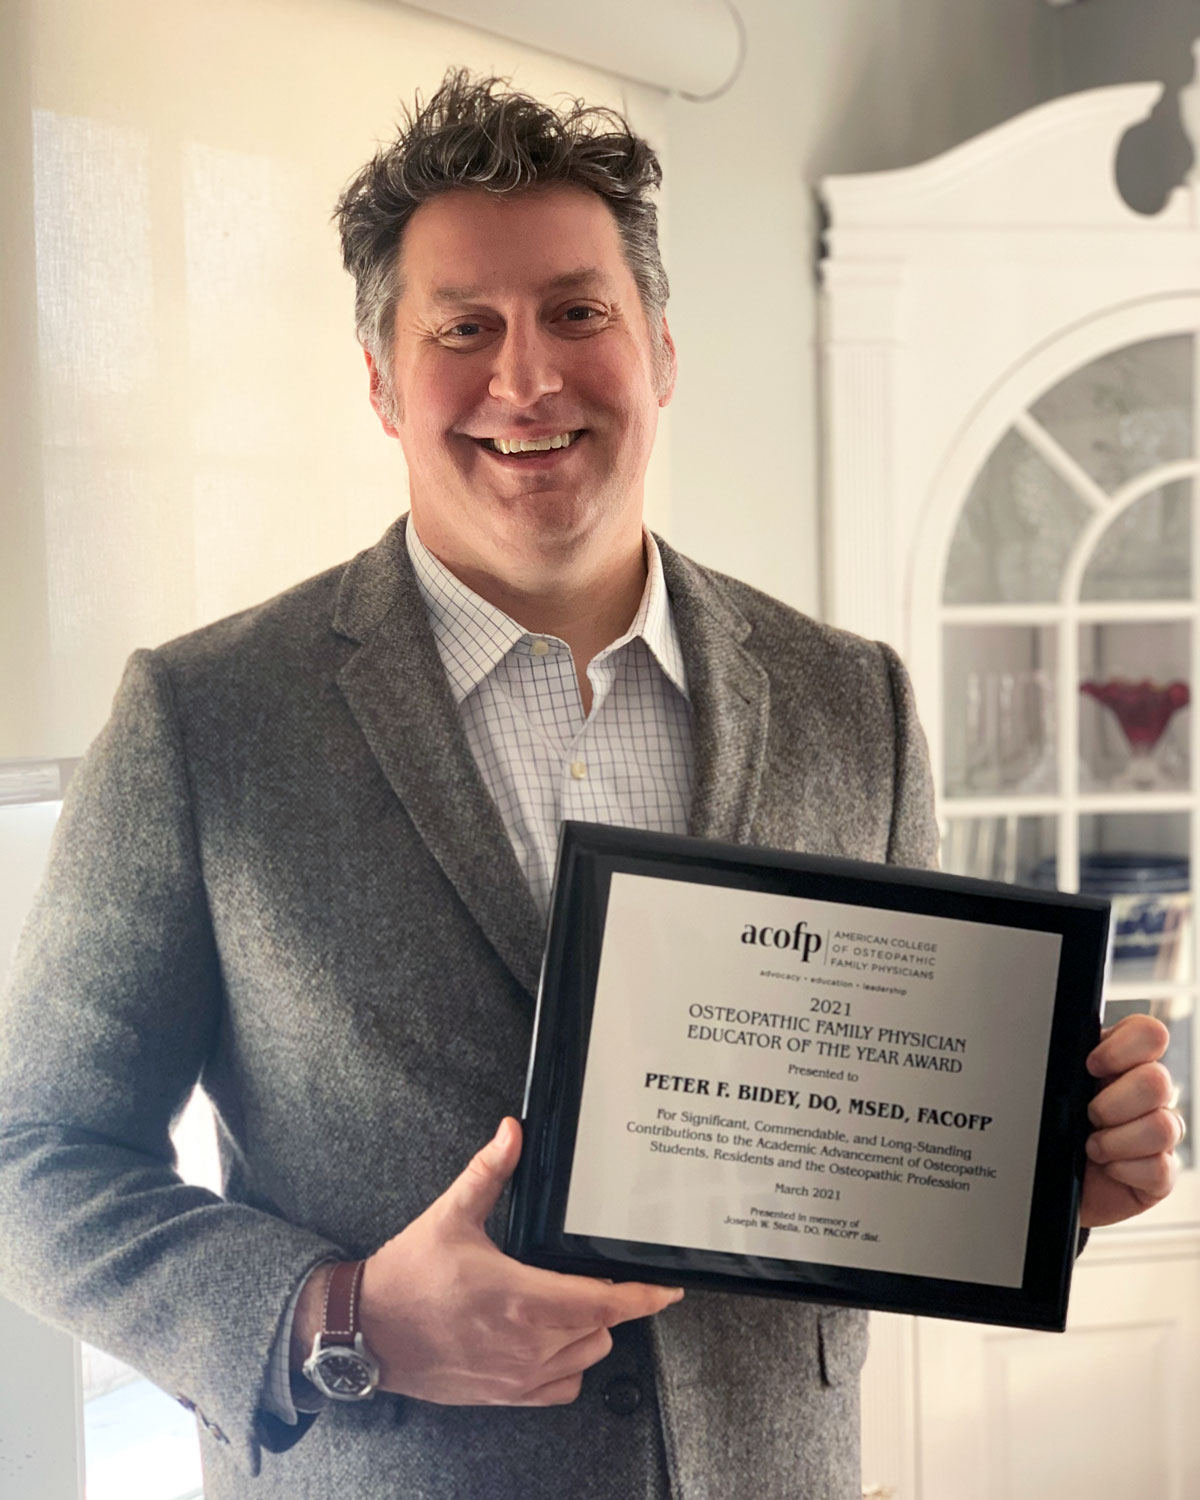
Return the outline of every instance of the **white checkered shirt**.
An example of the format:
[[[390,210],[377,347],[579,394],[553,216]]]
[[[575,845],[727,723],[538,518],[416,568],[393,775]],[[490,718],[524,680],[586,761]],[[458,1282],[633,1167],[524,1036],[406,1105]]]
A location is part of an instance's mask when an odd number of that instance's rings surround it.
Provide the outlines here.
[[[469,589],[424,548],[410,520],[407,535],[409,553],[471,751],[499,812],[541,912],[548,911],[560,822],[565,818],[675,833],[686,833],[692,774],[691,725],[685,671],[656,545],[646,533],[647,581],[637,613],[627,632],[593,659],[587,671],[594,698],[586,720],[570,648],[561,639],[534,635]]]
[[[408,551],[473,758],[497,807],[540,910],[548,913],[560,822],[568,818],[664,832],[686,833],[693,771],[692,729],[685,668],[657,548],[649,532],[645,533],[647,581],[630,630],[594,658],[587,670],[594,700],[586,718],[570,648],[560,639],[535,635],[469,589],[422,545],[410,517],[406,532]],[[298,1292],[280,1328],[272,1359],[266,1407],[288,1423],[297,1421],[289,1374],[289,1341]],[[303,1405],[311,1409],[323,1403],[316,1391]]]

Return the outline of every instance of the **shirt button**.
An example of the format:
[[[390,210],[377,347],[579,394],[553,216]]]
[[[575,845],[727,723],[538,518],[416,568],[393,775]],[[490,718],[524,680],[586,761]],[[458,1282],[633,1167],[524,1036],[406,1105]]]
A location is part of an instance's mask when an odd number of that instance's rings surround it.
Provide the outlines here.
[[[570,770],[572,777],[577,780],[585,779],[587,774],[587,770],[585,762],[577,760],[571,763]]]
[[[618,1377],[609,1382],[603,1391],[603,1399],[606,1409],[616,1415],[621,1416],[632,1415],[642,1404],[642,1391],[637,1381],[627,1377]]]
[[[533,641],[531,647],[531,651],[534,656],[542,657],[548,654],[550,649],[549,644],[545,639],[539,638]]]

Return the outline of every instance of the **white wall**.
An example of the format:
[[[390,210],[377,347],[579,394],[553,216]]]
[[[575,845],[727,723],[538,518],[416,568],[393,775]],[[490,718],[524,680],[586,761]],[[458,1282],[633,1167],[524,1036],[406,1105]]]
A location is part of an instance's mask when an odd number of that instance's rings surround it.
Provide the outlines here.
[[[517,85],[547,98],[567,93],[634,110],[645,129],[661,135],[662,93],[389,2],[353,0],[0,0],[0,131],[15,147],[0,157],[0,757],[68,757],[80,754],[103,722],[126,655],[260,600],[369,546],[408,503],[400,447],[383,436],[367,402],[365,369],[353,334],[352,283],[342,270],[329,210],[347,179],[392,132],[399,105],[421,87],[428,96],[450,64],[514,76]],[[648,485],[653,515],[666,525],[665,448]]]
[[[46,861],[50,842],[61,804],[57,802],[39,802],[26,805],[0,806],[0,990],[6,982],[22,925]]]
[[[1070,6],[1060,12],[1054,30],[1059,57],[1059,77],[1064,91],[1139,79],[1165,79],[1175,85],[1185,82],[1192,74],[1191,42],[1200,34],[1200,0],[1087,0],[1086,4]]]
[[[817,295],[813,265],[819,223],[813,188],[825,173],[883,169],[918,161],[1030,106],[1054,84],[1052,56],[1043,45],[1044,0],[738,0],[748,27],[747,66],[727,96],[705,105],[669,100],[672,323],[680,354],[681,374],[672,427],[672,536],[685,553],[735,574],[810,612],[819,613],[819,455],[816,371]]]
[[[756,584],[802,609],[819,614],[819,437],[815,249],[820,227],[813,189],[825,174],[888,169],[925,159],[1050,97],[1097,85],[1146,77],[1182,81],[1191,71],[1187,40],[1200,32],[1200,0],[1099,0],[1059,9],[1038,0],[736,0],[747,22],[749,48],[744,72],[724,98],[697,106],[677,97],[668,101],[671,317],[682,366],[672,425],[672,539],[687,553]],[[1163,111],[1164,123],[1121,154],[1128,197],[1152,200],[1164,175],[1177,182],[1188,160],[1171,97]]]
[[[1157,212],[1190,164],[1190,149],[1179,120],[1175,94],[1193,77],[1192,41],[1200,35],[1200,0],[1092,0],[1060,12],[1055,32],[1059,91],[1068,92],[1132,80],[1163,80],[1168,86],[1163,100],[1145,126],[1130,132],[1117,159],[1118,180],[1129,204],[1144,212]]]

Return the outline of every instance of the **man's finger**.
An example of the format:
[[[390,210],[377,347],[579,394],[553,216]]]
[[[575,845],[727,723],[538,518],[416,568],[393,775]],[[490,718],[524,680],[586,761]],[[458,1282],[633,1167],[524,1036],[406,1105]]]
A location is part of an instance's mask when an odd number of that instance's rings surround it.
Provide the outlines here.
[[[541,1373],[542,1383],[553,1382],[566,1376],[577,1375],[604,1359],[611,1352],[613,1345],[612,1335],[607,1328],[598,1328],[562,1348],[551,1358],[545,1362]]]
[[[683,1289],[655,1286],[637,1282],[620,1283],[523,1267],[527,1274],[524,1287],[529,1315],[540,1327],[561,1330],[583,1330],[608,1327],[637,1318],[651,1316],[683,1298]]]
[[[582,1384],[582,1375],[576,1374],[547,1383],[527,1395],[519,1404],[527,1406],[546,1406],[572,1403],[579,1397]]]
[[[1172,1083],[1169,1073],[1156,1061],[1133,1067],[1109,1083],[1092,1099],[1087,1113],[1093,1126],[1102,1128],[1124,1124],[1166,1106],[1172,1094]]]
[[[603,1326],[610,1328],[624,1322],[655,1315],[683,1298],[685,1292],[680,1288],[669,1288],[640,1283],[620,1283],[609,1286],[598,1287],[598,1308]]]
[[[1139,1014],[1126,1017],[1105,1031],[1101,1041],[1088,1056],[1087,1065],[1089,1072],[1096,1077],[1113,1077],[1141,1063],[1156,1061],[1164,1055],[1169,1041],[1169,1032],[1162,1022],[1148,1015]]]
[[[1144,1158],[1173,1150],[1182,1138],[1179,1117],[1168,1109],[1159,1109],[1119,1126],[1095,1131],[1088,1137],[1086,1148],[1088,1158],[1100,1164],[1122,1160]]]
[[[494,1138],[475,1155],[465,1169],[442,1196],[443,1204],[461,1213],[481,1227],[494,1207],[505,1185],[515,1170],[521,1151],[521,1128],[515,1119],[507,1116],[501,1123]]]
[[[1112,1162],[1101,1169],[1107,1176],[1131,1189],[1148,1204],[1166,1197],[1171,1190],[1178,1171],[1177,1158],[1172,1154],[1159,1154],[1148,1158]]]

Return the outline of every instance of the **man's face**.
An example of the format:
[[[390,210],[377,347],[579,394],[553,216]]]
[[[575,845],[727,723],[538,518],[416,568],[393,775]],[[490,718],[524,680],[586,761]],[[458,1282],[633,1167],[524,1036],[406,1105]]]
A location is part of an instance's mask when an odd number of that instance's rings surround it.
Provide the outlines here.
[[[640,532],[644,475],[655,433],[658,409],[669,400],[674,357],[668,342],[656,361],[647,321],[611,215],[598,195],[574,187],[553,187],[502,198],[471,190],[452,190],[419,207],[404,234],[401,265],[403,292],[396,314],[391,409],[372,365],[372,399],[386,429],[399,437],[407,460],[414,517],[424,542],[444,557],[504,568],[505,560],[553,561],[590,540],[618,542]],[[521,440],[562,440],[562,446],[526,454],[501,451]]]

